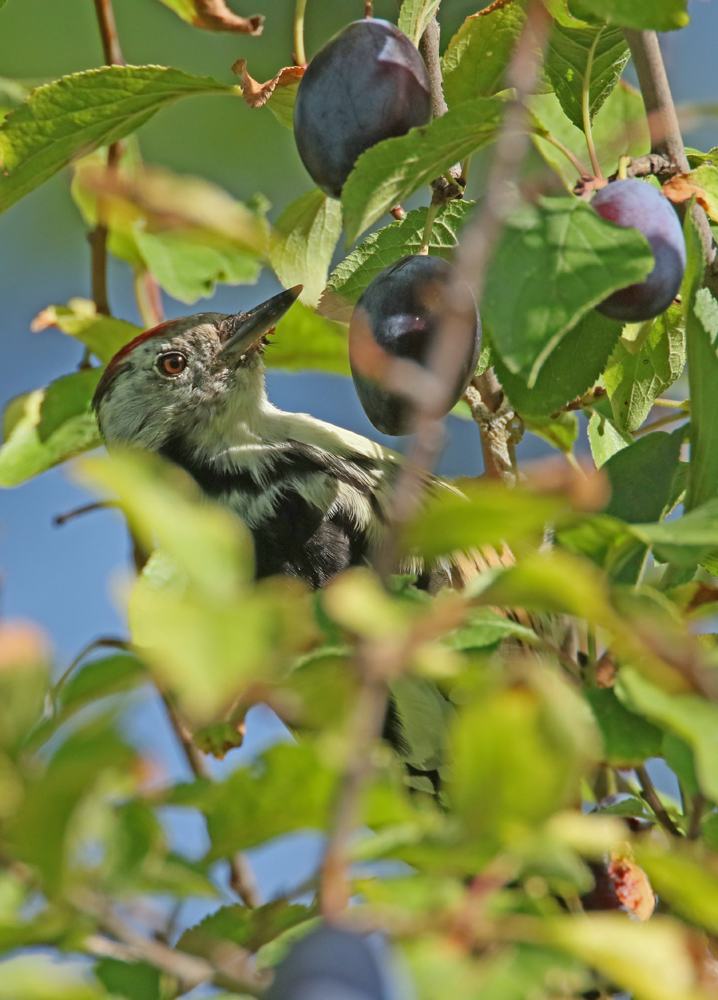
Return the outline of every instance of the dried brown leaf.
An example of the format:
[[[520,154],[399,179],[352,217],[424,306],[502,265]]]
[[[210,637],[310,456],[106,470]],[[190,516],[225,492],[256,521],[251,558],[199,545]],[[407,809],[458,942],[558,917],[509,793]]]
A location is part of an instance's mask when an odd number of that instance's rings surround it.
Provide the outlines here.
[[[622,905],[630,913],[643,921],[647,920],[652,914],[656,904],[656,899],[646,873],[628,856],[612,852],[607,868],[608,874],[614,886],[616,894]]]
[[[682,204],[687,203],[694,194],[697,201],[707,212],[710,210],[705,195],[704,189],[692,183],[688,174],[677,174],[665,182],[662,186],[662,190],[665,196],[674,204]]]
[[[256,15],[245,17],[236,14],[230,10],[224,0],[191,0],[194,11],[191,22],[195,26],[209,31],[241,33],[256,37],[262,34],[265,17],[261,15]]]
[[[258,108],[264,105],[278,87],[285,87],[300,82],[306,67],[300,66],[283,67],[273,79],[260,84],[249,75],[246,69],[247,59],[240,59],[232,66],[232,70],[240,79],[240,86],[244,100],[252,108]]]

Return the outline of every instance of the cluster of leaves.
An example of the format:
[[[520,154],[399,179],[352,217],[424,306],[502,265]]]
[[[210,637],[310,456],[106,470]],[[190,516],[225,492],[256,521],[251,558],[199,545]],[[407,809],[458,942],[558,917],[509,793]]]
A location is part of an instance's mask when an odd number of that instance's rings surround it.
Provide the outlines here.
[[[376,746],[373,777],[359,804],[362,827],[350,850],[357,925],[385,928],[403,954],[422,998],[575,996],[620,987],[642,1000],[703,1000],[712,992],[709,953],[718,940],[718,648],[712,635],[695,636],[695,621],[718,604],[718,395],[718,304],[703,283],[704,251],[690,211],[684,223],[689,262],[680,302],[649,324],[621,327],[593,310],[608,294],[648,275],[654,260],[643,236],[601,220],[584,202],[566,195],[541,197],[509,218],[488,272],[482,310],[489,359],[522,422],[571,458],[583,409],[596,471],[589,478],[544,472],[514,490],[479,481],[435,500],[405,529],[404,550],[431,559],[468,548],[483,553],[467,590],[428,596],[400,577],[385,588],[369,570],[347,572],[319,596],[286,579],[253,583],[251,540],[229,513],[202,501],[181,472],[133,455],[83,461],[82,482],[121,505],[139,549],[152,554],[129,597],[129,649],[76,665],[54,684],[46,647],[33,628],[6,624],[0,637],[0,951],[42,945],[95,957],[93,978],[73,979],[21,955],[3,963],[0,996],[165,999],[207,980],[236,994],[259,994],[290,942],[316,924],[318,907],[282,897],[258,907],[238,902],[224,871],[246,851],[301,830],[326,831],[352,748],[350,732],[366,649],[399,667],[387,678],[406,732],[402,759]],[[448,113],[407,135],[380,143],[360,157],[338,203],[313,189],[286,207],[270,227],[262,198],[244,206],[207,182],[143,166],[132,136],[156,111],[191,94],[242,94],[287,124],[300,72],[283,72],[263,86],[243,75],[241,89],[163,67],[106,67],[63,78],[29,93],[0,80],[2,107],[12,108],[0,130],[0,207],[6,208],[71,162],[74,197],[90,227],[104,219],[110,251],[183,302],[211,294],[216,281],[251,282],[269,265],[285,286],[304,283],[303,297],[279,324],[268,364],[347,373],[346,322],[353,304],[378,270],[420,247],[428,210],[422,207],[370,234],[329,274],[342,226],[351,245],[393,206],[495,140],[501,125],[506,67],[526,17],[516,0],[468,17],[443,54]],[[530,107],[535,149],[569,191],[578,173],[560,147],[582,156],[584,85],[600,164],[611,171],[619,154],[649,151],[642,99],[619,79],[628,55],[621,28],[672,30],[686,23],[683,0],[545,0],[554,20],[541,88]],[[53,325],[82,343],[95,363],[10,403],[4,417],[0,485],[15,485],[100,443],[89,401],[106,362],[140,330],[74,298],[40,313],[35,327]],[[160,780],[123,737],[120,720],[132,690],[151,683],[160,691],[185,740],[220,756],[241,743],[244,715],[258,701],[271,705],[297,737],[216,782],[202,775],[175,786]],[[167,805],[194,811],[206,824],[210,847],[192,862],[169,849],[160,818]],[[428,252],[450,257],[475,206],[455,200],[439,209]],[[176,940],[173,918],[149,930],[164,900],[214,899],[218,911]],[[201,0],[163,0],[185,20],[210,29],[232,16],[255,35],[261,26]],[[711,213],[718,175],[710,154],[694,153],[686,183]],[[404,0],[400,24],[416,40],[438,5],[435,0]],[[644,764],[660,756],[679,778],[680,799],[655,792]],[[671,434],[646,424],[658,401],[684,422]],[[690,403],[661,399],[686,369]],[[107,174],[104,146],[124,141],[119,168]],[[378,877],[385,861],[403,862],[399,876]]]

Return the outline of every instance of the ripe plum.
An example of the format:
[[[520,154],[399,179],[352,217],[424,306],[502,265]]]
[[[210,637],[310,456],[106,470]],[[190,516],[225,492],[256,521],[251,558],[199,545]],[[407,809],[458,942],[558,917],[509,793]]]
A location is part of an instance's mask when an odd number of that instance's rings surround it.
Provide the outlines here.
[[[275,978],[267,993],[267,1000],[385,1000],[386,994],[378,961],[373,951],[362,936],[350,931],[325,925],[310,933],[293,946],[275,970]]]
[[[655,259],[655,266],[644,282],[634,284],[613,293],[596,307],[599,311],[610,318],[626,322],[640,322],[653,318],[666,310],[680,289],[686,264],[686,247],[680,221],[672,204],[663,194],[650,184],[634,178],[617,180],[596,192],[590,203],[602,217],[624,227],[635,228],[647,238]]]
[[[308,172],[319,187],[332,197],[340,198],[341,190],[359,155],[381,140],[406,134],[410,128],[426,124],[431,118],[430,82],[423,59],[408,37],[393,24],[376,17],[352,22],[329,41],[312,59],[299,85],[294,112],[294,133],[299,154]]]
[[[355,387],[363,407],[372,424],[383,433],[397,435],[409,433],[412,428],[415,407],[410,400],[386,385],[386,374],[392,358],[406,359],[427,366],[434,337],[438,330],[445,291],[452,278],[453,266],[443,259],[435,256],[414,255],[406,257],[382,270],[371,282],[358,300],[351,319],[349,339],[349,355]],[[481,326],[475,301],[469,287],[465,285],[465,295],[453,303],[453,310],[461,312],[471,326],[472,332],[446,413],[459,400],[475,372],[481,344]]]

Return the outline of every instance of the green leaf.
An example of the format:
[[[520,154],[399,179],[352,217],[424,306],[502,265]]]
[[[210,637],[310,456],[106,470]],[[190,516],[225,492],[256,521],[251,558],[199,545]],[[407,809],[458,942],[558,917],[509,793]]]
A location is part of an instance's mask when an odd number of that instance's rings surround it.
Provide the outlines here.
[[[645,324],[633,324],[626,328],[618,342],[605,370],[604,381],[610,398],[616,426],[623,431],[636,431],[648,416],[657,397],[673,384],[683,371],[686,357],[685,332],[681,305],[673,304],[664,314]],[[629,339],[629,335],[636,333],[636,339]]]
[[[138,962],[132,963],[110,958],[103,958],[96,965],[94,969],[95,976],[110,993],[132,1000],[161,1000],[161,973],[159,969],[144,962]]]
[[[455,551],[490,545],[499,546],[541,534],[544,525],[554,517],[562,504],[556,498],[517,489],[510,491],[490,483],[463,483],[464,496],[446,492],[432,497],[407,530],[406,539],[408,546],[430,559]]]
[[[325,285],[334,250],[342,228],[341,206],[338,201],[325,195],[322,191],[315,189],[301,196],[286,207],[277,219],[271,238],[270,260],[276,273],[285,288],[300,284],[304,285],[299,301],[306,305],[316,307]]]
[[[318,310],[333,319],[349,322],[356,302],[369,283],[387,266],[420,249],[428,211],[427,206],[410,211],[404,219],[395,222],[373,233],[339,264],[332,274]],[[454,200],[438,209],[427,248],[431,254],[450,259],[458,243],[458,234],[476,203]]]
[[[621,79],[595,117],[592,132],[600,165],[605,176],[615,172],[618,156],[624,153],[636,158],[650,151],[650,141],[643,98],[639,92]],[[544,159],[557,171],[568,191],[572,192],[580,172],[557,147],[540,136],[548,132],[571,150],[588,169],[585,137],[581,128],[577,128],[565,115],[555,93],[535,95],[528,100],[538,132],[533,141]]]
[[[653,30],[663,32],[683,28],[689,23],[690,19],[686,11],[687,0],[583,0],[584,5],[598,17],[613,24],[638,30]]]
[[[87,413],[70,417],[43,442],[37,430],[40,424],[44,390],[36,390],[11,400],[5,410],[3,426],[3,444],[0,450],[0,487],[15,486],[58,464],[96,447],[102,443],[94,415]]]
[[[488,327],[493,347],[510,371],[525,378],[530,389],[534,386],[543,363],[565,334],[592,308],[613,291],[645,278],[654,265],[653,256],[644,237],[635,230],[622,228],[604,220],[585,202],[563,198],[542,198],[536,206],[526,205],[510,217],[489,268],[482,304],[482,318]]]
[[[498,98],[477,98],[449,111],[426,126],[410,130],[407,135],[382,141],[360,156],[342,191],[343,212],[348,244],[352,244],[360,234],[392,207],[435,178],[443,174],[457,162],[492,142],[498,133],[504,103]]]
[[[270,340],[264,356],[267,367],[294,370],[311,369],[345,375],[350,375],[346,326],[321,317],[307,306],[296,302],[277,325],[274,334]]]
[[[661,755],[679,779],[681,786],[687,794],[691,796],[700,792],[700,785],[697,778],[693,750],[684,740],[672,733],[664,733]]]
[[[392,681],[390,688],[401,723],[401,731],[405,742],[398,751],[403,760],[421,770],[439,769],[444,763],[448,725],[454,713],[453,705],[442,695],[434,682],[420,677],[406,675]]]
[[[426,28],[434,16],[440,4],[440,0],[403,0],[399,14],[398,26],[413,42],[417,47]]]
[[[140,660],[129,654],[117,654],[106,658],[87,663],[71,676],[60,689],[57,701],[57,711],[64,718],[82,708],[89,703],[105,697],[130,690],[147,680],[147,669]]]
[[[718,706],[694,694],[668,693],[650,682],[633,668],[623,667],[620,674],[616,692],[629,709],[636,711],[685,740],[694,751],[696,773],[704,794],[712,801],[718,800]]]
[[[695,923],[713,933],[718,932],[718,867],[715,856],[700,855],[688,846],[675,844],[669,852],[642,845],[636,850],[636,859],[649,877],[652,886],[662,900],[666,900],[674,911],[688,921]]]
[[[525,426],[528,431],[541,437],[554,447],[567,454],[571,453],[579,434],[578,417],[576,413],[565,412],[553,417],[523,417]]]
[[[183,97],[201,94],[231,94],[236,90],[211,78],[194,76],[175,69],[156,67],[106,66],[65,77],[32,91],[27,100],[7,117],[0,128],[0,160],[4,169],[0,177],[0,213],[48,179],[75,157],[128,136],[160,111]]]
[[[641,538],[653,545],[655,553],[661,560],[687,565],[699,561],[705,555],[718,548],[718,497],[686,512],[681,518],[656,524],[635,524],[634,529]]]
[[[0,976],[0,1000],[73,1000],[107,1000],[107,993],[87,980],[85,964],[57,962],[57,956],[35,952],[37,953],[13,956],[2,962],[2,976]]]
[[[685,312],[689,389],[691,404],[689,481],[685,504],[687,510],[696,507],[718,494],[718,394],[715,390],[718,380],[718,308],[709,290],[702,288],[706,261],[700,235],[693,220],[693,212],[689,209],[685,213],[684,228],[687,250],[687,267],[681,291]]]
[[[600,730],[604,744],[604,760],[613,767],[633,767],[643,763],[646,759],[660,755],[663,735],[660,729],[640,716],[627,710],[618,699],[612,688],[590,688],[584,692]]]
[[[87,346],[94,355],[103,363],[108,363],[120,349],[141,333],[142,329],[128,322],[98,314],[93,301],[79,298],[72,298],[66,306],[48,306],[34,320],[31,328],[35,332],[54,326],[66,334],[74,337]]]
[[[579,320],[575,327],[567,332],[543,363],[533,388],[529,389],[525,380],[509,371],[499,356],[494,359],[494,367],[505,392],[514,407],[524,417],[547,417],[586,392],[593,386],[603,371],[621,332],[621,325],[593,310]]]
[[[576,127],[583,130],[582,94],[589,60],[593,55],[589,93],[589,112],[591,121],[620,79],[630,53],[621,28],[577,29],[555,25],[550,37],[545,64],[547,74],[565,114]]]
[[[77,416],[89,415],[93,396],[102,373],[101,367],[81,370],[60,378],[50,384],[45,392],[40,411],[41,415],[37,430],[38,438],[43,444],[70,419]]]
[[[223,907],[208,916],[198,924],[184,932],[177,945],[181,950],[205,956],[208,946],[219,941],[230,941],[246,949],[253,954],[265,945],[291,928],[298,926],[311,917],[313,908],[299,904],[292,904],[279,899],[253,909],[238,905]]]
[[[628,435],[618,430],[613,422],[597,412],[593,412],[589,420],[588,429],[588,437],[593,459],[597,469],[604,465],[609,459],[621,450],[633,444],[633,439]]]
[[[152,233],[138,230],[135,234],[136,245],[149,271],[167,293],[180,301],[190,304],[202,297],[211,297],[218,282],[232,284],[256,284],[261,268],[259,261],[241,250],[230,246],[215,247],[193,240],[180,231],[172,231]]]
[[[603,464],[611,489],[611,497],[604,513],[632,524],[659,521],[665,513],[671,499],[673,483],[678,466],[682,440],[682,434],[651,433],[640,438],[629,448],[622,448]]]
[[[227,858],[237,851],[244,850],[289,832],[305,829],[323,829],[327,821],[336,783],[336,775],[322,766],[312,745],[283,745],[274,747],[265,753],[258,764],[251,768],[241,768],[229,776],[222,785],[212,790],[214,798],[199,807],[206,814],[208,829],[212,844],[210,858]]]
[[[528,643],[535,643],[537,639],[536,633],[531,629],[504,616],[488,608],[481,608],[472,613],[467,625],[450,633],[445,639],[446,644],[452,649],[465,650],[490,647],[496,645],[505,638],[514,636],[523,640]]]
[[[525,20],[525,14],[519,4],[511,3],[494,10],[488,9],[467,17],[457,32],[450,41],[442,60],[442,70],[444,94],[450,108],[477,97],[488,97],[503,89],[505,72]]]
[[[588,707],[556,673],[539,669],[531,678],[531,687],[519,684],[483,694],[459,713],[454,728],[454,750],[453,779],[447,790],[470,838],[489,850],[532,830],[573,796],[582,760],[594,750],[595,732]]]

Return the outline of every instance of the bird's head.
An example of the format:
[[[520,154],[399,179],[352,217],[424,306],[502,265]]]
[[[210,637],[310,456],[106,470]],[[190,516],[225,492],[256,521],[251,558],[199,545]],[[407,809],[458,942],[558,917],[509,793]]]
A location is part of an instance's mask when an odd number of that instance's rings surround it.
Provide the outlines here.
[[[296,286],[277,295],[248,312],[232,315],[205,313],[167,322],[142,334],[119,351],[108,365],[98,385],[93,401],[101,432],[109,444],[127,444],[154,451],[159,450],[168,438],[183,429],[197,429],[206,424],[258,406],[264,392],[264,369],[262,354],[266,335],[298,297],[302,286]]]

